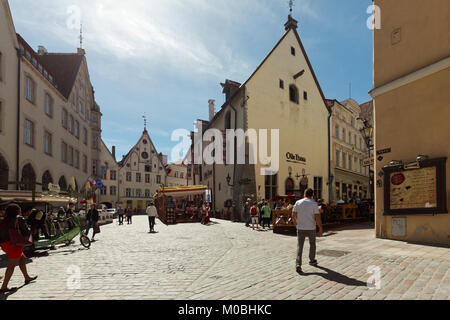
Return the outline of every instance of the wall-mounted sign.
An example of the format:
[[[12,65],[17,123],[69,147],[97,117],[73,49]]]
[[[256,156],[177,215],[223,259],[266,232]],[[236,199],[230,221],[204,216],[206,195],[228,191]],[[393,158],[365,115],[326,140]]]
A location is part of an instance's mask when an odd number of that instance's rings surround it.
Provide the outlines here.
[[[446,176],[446,157],[440,159],[428,160],[420,162],[420,167],[413,169],[407,169],[402,165],[394,167],[387,167],[383,169],[385,171],[384,186],[385,214],[387,215],[424,214],[428,213],[432,214],[447,213],[446,192],[446,186],[445,182]]]
[[[377,155],[381,155],[390,153],[392,152],[391,148],[388,148],[380,150],[377,151]]]
[[[289,152],[287,153],[286,154],[286,158],[288,162],[299,163],[305,164],[306,162],[306,158],[301,156],[297,154],[293,154]]]

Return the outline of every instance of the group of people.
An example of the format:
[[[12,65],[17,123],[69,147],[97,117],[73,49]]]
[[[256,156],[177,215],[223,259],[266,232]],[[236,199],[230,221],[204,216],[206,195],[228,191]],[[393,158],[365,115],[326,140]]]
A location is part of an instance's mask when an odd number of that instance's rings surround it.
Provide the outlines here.
[[[245,205],[245,211],[247,218],[246,223],[246,227],[249,227],[252,223],[252,229],[255,230],[255,224],[258,231],[261,225],[262,229],[265,229],[267,224],[267,228],[270,229],[271,225],[272,217],[272,210],[267,201],[263,201],[259,203],[255,202],[250,207],[250,199],[248,199]]]
[[[124,223],[124,218],[126,217],[128,226],[129,225],[133,223],[132,222],[133,212],[131,208],[123,209],[121,205],[119,205],[118,211],[117,211],[119,219],[118,218],[119,225],[123,225]]]

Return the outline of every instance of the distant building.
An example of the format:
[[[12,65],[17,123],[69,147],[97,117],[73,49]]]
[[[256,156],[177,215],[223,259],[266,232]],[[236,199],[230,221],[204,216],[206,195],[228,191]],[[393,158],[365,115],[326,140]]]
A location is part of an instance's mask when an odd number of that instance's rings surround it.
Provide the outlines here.
[[[374,100],[375,127],[376,173],[376,237],[413,242],[424,242],[432,244],[450,244],[450,218],[448,212],[450,177],[450,131],[449,127],[450,111],[450,44],[449,37],[450,1],[446,0],[424,1],[418,0],[374,0],[374,4],[380,8],[382,28],[374,30],[374,87],[370,93]]]
[[[369,158],[368,148],[365,139],[362,134],[363,123],[359,119],[361,116],[361,109],[357,102],[351,99],[341,102],[334,100],[327,100],[332,111],[332,145],[331,143],[332,166],[335,184],[335,192],[332,193],[331,200],[349,200],[355,197],[361,199],[366,199],[371,198],[370,189],[370,176],[369,167],[364,165],[364,160]]]
[[[102,173],[102,182],[105,188],[100,191],[99,203],[103,203],[109,207],[116,207],[120,205],[124,208],[130,208],[139,212],[143,211],[148,205],[159,188],[167,184],[167,174],[164,163],[168,157],[157,152],[147,130],[146,128],[136,144],[120,162],[116,163],[115,146],[111,153],[104,143],[102,143],[102,159],[100,169]]]
[[[0,189],[15,190],[17,185],[7,185],[6,182],[37,182],[36,191],[47,191],[49,184],[58,184],[61,190],[80,194],[85,199],[93,195],[88,181],[89,177],[99,177],[98,168],[99,164],[101,133],[101,112],[95,101],[94,90],[90,80],[84,49],[79,48],[77,53],[50,53],[41,45],[36,52],[20,35],[15,32],[8,1],[1,0],[0,11],[0,83]],[[33,186],[22,184],[18,188],[22,190],[30,190]]]
[[[182,186],[187,186],[188,184],[187,173],[187,167],[182,161],[178,161],[178,162],[171,163],[167,165],[166,164],[167,178],[167,186],[169,187]]]

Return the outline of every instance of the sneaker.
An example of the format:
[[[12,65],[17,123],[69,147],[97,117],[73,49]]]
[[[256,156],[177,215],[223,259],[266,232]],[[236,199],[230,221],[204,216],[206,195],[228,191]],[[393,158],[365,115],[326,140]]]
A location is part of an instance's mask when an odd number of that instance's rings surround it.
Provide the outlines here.
[[[318,266],[318,261],[316,260],[312,261],[309,263],[311,266]]]

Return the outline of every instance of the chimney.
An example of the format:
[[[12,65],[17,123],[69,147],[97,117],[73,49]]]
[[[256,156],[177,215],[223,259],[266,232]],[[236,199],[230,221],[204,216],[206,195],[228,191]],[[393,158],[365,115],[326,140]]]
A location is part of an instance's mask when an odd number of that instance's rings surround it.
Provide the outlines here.
[[[48,53],[47,49],[43,46],[38,46],[38,55],[42,56],[43,55],[47,54]]]
[[[208,101],[209,105],[209,121],[210,121],[214,118],[215,114],[215,100],[212,100],[212,99]]]
[[[116,147],[114,146],[112,146],[112,154],[115,161],[116,159]]]

